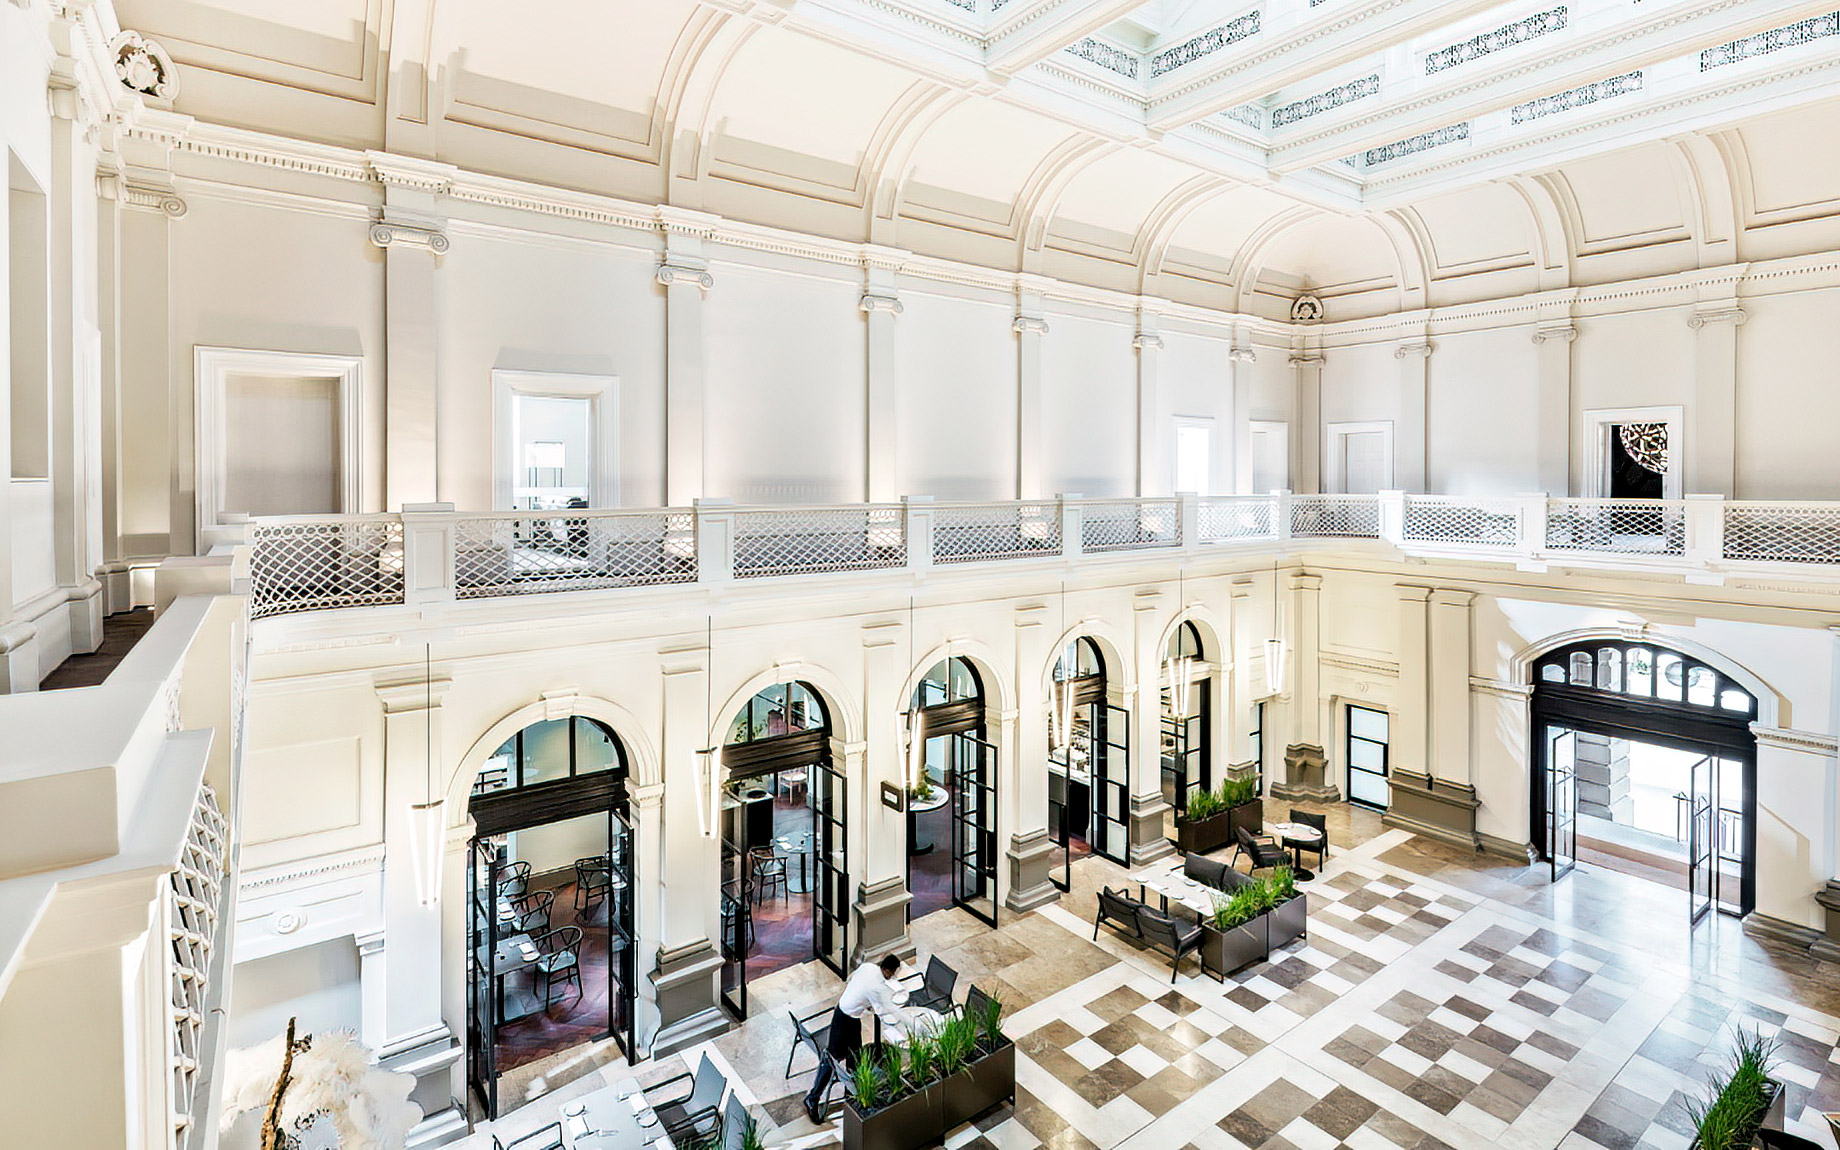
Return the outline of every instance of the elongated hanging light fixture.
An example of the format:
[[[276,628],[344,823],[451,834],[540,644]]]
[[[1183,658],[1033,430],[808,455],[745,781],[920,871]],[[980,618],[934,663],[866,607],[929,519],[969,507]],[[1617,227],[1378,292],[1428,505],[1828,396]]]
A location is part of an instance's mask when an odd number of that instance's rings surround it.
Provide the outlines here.
[[[425,643],[425,664],[424,801],[410,805],[411,858],[418,901],[424,908],[438,904],[440,889],[440,868],[445,826],[445,801],[435,795],[432,743],[431,645]]]
[[[1194,658],[1181,654],[1182,636],[1187,625],[1186,621],[1179,621],[1172,641],[1175,650],[1167,650],[1164,662],[1164,673],[1165,683],[1171,697],[1172,716],[1179,720],[1187,718],[1191,690],[1194,674]],[[1185,607],[1185,596],[1182,572],[1178,571],[1178,618]]]
[[[717,837],[720,819],[720,785],[722,769],[722,747],[719,741],[716,745],[696,752],[703,760],[702,793],[698,794],[696,804],[700,836],[707,840]],[[706,687],[705,727],[709,728],[713,717],[713,616],[706,619],[705,673]]]
[[[1273,599],[1272,636],[1265,641],[1265,666],[1268,691],[1272,694],[1280,693],[1284,680],[1284,669],[1285,649],[1280,626],[1278,584],[1278,565],[1274,557],[1273,578]]]

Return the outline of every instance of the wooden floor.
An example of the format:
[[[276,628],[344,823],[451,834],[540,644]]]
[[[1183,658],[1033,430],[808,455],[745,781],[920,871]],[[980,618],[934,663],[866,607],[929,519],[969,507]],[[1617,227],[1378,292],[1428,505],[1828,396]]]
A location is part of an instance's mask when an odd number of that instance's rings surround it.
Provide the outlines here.
[[[94,686],[101,684],[155,622],[152,608],[138,608],[108,617],[104,620],[103,642],[95,653],[70,656],[40,683],[40,691]]]

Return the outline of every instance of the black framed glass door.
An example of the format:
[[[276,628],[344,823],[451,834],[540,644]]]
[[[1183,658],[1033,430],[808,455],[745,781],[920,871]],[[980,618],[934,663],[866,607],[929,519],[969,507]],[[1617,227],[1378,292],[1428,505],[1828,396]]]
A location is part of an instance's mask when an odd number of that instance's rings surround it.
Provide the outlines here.
[[[815,817],[815,865],[813,919],[813,945],[815,956],[839,975],[848,975],[848,926],[850,911],[847,818],[847,780],[843,772],[827,758],[812,767],[812,805]]]
[[[1387,712],[1350,704],[1347,708],[1348,793],[1351,802],[1384,811],[1390,805],[1389,760],[1389,716]]]
[[[1098,713],[1102,730],[1097,754],[1093,757],[1091,800],[1092,805],[1090,842],[1095,853],[1121,865],[1129,865],[1130,835],[1130,715],[1127,709],[1106,704]]]
[[[632,1063],[638,1058],[635,1042],[636,955],[633,890],[633,832],[629,821],[620,811],[612,811],[610,817],[608,890],[606,895],[608,918],[610,1027],[623,1055]]]
[[[1689,924],[1696,924],[1707,916],[1717,898],[1719,820],[1716,816],[1716,797],[1718,790],[1718,759],[1709,755],[1694,762],[1690,768],[1687,805],[1688,899]]]
[[[1577,826],[1576,733],[1568,729],[1547,727],[1547,792],[1546,843],[1551,879],[1555,881],[1574,870],[1577,860]]]
[[[497,903],[495,853],[490,844],[475,839],[468,857],[468,938],[467,963],[468,985],[467,1045],[468,1084],[487,1116],[496,1115],[496,1020],[499,1014],[495,979],[491,976],[492,958],[498,944],[498,921],[493,909]]]
[[[960,733],[953,736],[952,769],[952,854],[954,903],[988,925],[996,926],[997,849],[996,838],[996,747],[971,734]]]
[[[1052,885],[1064,893],[1070,890],[1071,839],[1071,825],[1069,815],[1069,804],[1071,793],[1070,775],[1066,758],[1051,752],[1048,763],[1048,835],[1050,846],[1049,878]]]
[[[747,875],[748,841],[745,808],[731,801],[726,803],[721,815],[721,861],[720,865],[721,951],[723,962],[721,977],[721,995],[725,1007],[738,1019],[747,1018],[747,955],[754,942],[751,889]]]

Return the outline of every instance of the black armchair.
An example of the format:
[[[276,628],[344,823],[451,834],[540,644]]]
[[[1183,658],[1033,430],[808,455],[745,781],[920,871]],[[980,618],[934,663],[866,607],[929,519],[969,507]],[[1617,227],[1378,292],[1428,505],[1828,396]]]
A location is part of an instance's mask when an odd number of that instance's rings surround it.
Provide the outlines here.
[[[1313,813],[1292,808],[1290,812],[1290,821],[1311,827],[1322,834],[1314,851],[1318,856],[1319,867],[1326,860],[1328,843],[1326,815]],[[1310,849],[1297,843],[1300,849]]]
[[[1104,888],[1099,892],[1093,939],[1097,940],[1099,927],[1108,924],[1134,938],[1142,938],[1138,922],[1138,909],[1142,904],[1127,893]]]
[[[720,1127],[720,1107],[727,1089],[726,1079],[705,1053],[694,1075],[688,1072],[667,1079],[646,1092],[647,1102],[657,1114],[666,1134],[681,1144],[683,1133],[689,1133],[700,1139],[712,1137]],[[660,1101],[651,1096],[685,1081],[689,1083],[689,1090],[682,1096]]]
[[[1224,888],[1225,880],[1224,873],[1228,868],[1224,861],[1211,859],[1203,855],[1191,853],[1184,857],[1184,876],[1190,880],[1217,890]]]
[[[1250,855],[1252,859],[1251,869],[1255,871],[1289,864],[1289,857],[1278,843],[1268,835],[1253,835],[1242,827],[1235,830],[1239,852]]]
[[[1764,1150],[1822,1150],[1821,1144],[1810,1139],[1788,1132],[1766,1128],[1757,1130],[1755,1136],[1756,1144]]]
[[[551,913],[556,897],[554,891],[541,891],[527,894],[516,902],[516,914],[512,924],[513,933],[526,933],[534,937],[548,933],[551,927]]]
[[[495,1134],[491,1137],[494,1150],[562,1150],[564,1142],[560,1123],[553,1123],[535,1131],[517,1138],[509,1143],[502,1142]]]
[[[935,955],[930,957],[920,986],[910,991],[908,1005],[948,1013],[954,1008],[953,996],[958,976],[954,970]]]
[[[1180,924],[1168,915],[1141,905],[1137,912],[1138,926],[1143,937],[1151,946],[1168,952],[1172,959],[1171,984],[1175,982],[1182,958],[1189,954],[1199,952],[1203,932],[1199,925]]]
[[[601,855],[576,859],[574,865],[577,877],[575,905],[577,911],[581,911],[607,898],[615,887],[608,856]]]
[[[793,1060],[801,1046],[808,1046],[822,1063],[827,1051],[830,1029],[828,1018],[832,1011],[831,1007],[825,1007],[802,1017],[789,1011],[795,1032],[783,1077],[791,1077]],[[822,1025],[814,1025],[819,1019],[825,1019]]]
[[[746,1107],[735,1094],[731,1092],[722,1119],[721,1144],[722,1150],[742,1150],[749,1127],[755,1123],[748,1113]]]
[[[583,932],[579,926],[566,925],[535,938],[534,943],[540,954],[535,963],[535,969],[543,984],[543,997],[545,1010],[551,1005],[553,988],[558,982],[571,983],[576,987],[578,1000],[584,989],[581,976],[580,954]]]

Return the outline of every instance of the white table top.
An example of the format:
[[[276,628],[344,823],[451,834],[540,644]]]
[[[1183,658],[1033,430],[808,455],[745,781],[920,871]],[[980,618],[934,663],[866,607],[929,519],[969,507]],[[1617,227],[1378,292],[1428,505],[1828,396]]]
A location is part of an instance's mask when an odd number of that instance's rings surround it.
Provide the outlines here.
[[[1138,883],[1145,889],[1179,903],[1204,916],[1213,913],[1214,897],[1220,893],[1212,888],[1189,879],[1184,874],[1180,864],[1152,867],[1131,875],[1131,880]]]
[[[1288,822],[1271,824],[1271,830],[1282,838],[1305,840],[1315,840],[1323,837],[1323,832],[1306,824]]]
[[[639,1117],[650,1112],[636,1079],[626,1078],[563,1106],[562,1129],[565,1145],[573,1150],[642,1150],[649,1145],[654,1150],[673,1150],[673,1144],[660,1123],[642,1127]]]

